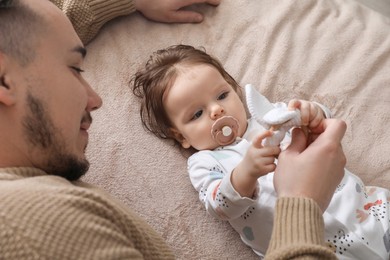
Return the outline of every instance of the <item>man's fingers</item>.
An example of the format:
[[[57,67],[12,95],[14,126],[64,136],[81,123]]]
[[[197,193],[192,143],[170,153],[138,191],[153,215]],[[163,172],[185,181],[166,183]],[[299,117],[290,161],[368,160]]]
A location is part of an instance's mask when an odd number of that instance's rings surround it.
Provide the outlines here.
[[[208,4],[216,6],[220,4],[221,2],[221,0],[206,0],[206,4],[207,2]]]
[[[203,3],[212,5],[216,6],[220,4],[221,2],[221,0],[185,0],[187,1],[182,1],[181,4],[183,6],[190,6],[188,5]]]
[[[292,138],[291,143],[286,150],[287,151],[291,151],[295,152],[300,153],[307,147],[307,139],[305,134],[303,130],[299,128],[294,128],[292,134]]]
[[[214,6],[218,6],[220,4],[221,0],[185,0],[187,1],[183,1],[179,2],[180,6],[177,6],[177,9],[172,12],[170,19],[171,22],[188,23],[197,23],[202,22],[204,18],[203,14],[193,11],[186,10],[182,10],[181,8],[193,5],[194,4],[209,4]]]
[[[167,22],[176,23],[199,23],[203,21],[204,17],[203,15],[194,11],[180,10],[176,11],[173,11],[171,12]]]

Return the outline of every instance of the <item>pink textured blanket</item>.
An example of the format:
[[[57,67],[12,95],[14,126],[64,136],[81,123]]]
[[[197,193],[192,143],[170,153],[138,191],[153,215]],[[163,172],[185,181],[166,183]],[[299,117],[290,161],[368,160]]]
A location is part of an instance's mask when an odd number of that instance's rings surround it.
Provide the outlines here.
[[[94,113],[94,123],[91,130],[91,141],[87,152],[92,164],[91,169],[84,179],[105,189],[144,217],[166,240],[176,253],[178,259],[256,259],[255,254],[241,242],[240,238],[226,222],[219,221],[208,215],[199,201],[197,192],[193,189],[186,171],[186,159],[169,143],[160,140],[144,131],[139,118],[138,105],[129,87],[130,76],[142,65],[153,51],[174,44],[181,43],[205,47],[208,52],[218,57],[232,76],[243,86],[248,83],[252,84],[272,101],[287,101],[293,98],[299,98],[318,101],[331,109],[336,117],[346,120],[348,127],[343,145],[348,160],[347,167],[362,178],[367,185],[377,185],[390,188],[390,20],[373,11],[359,5],[354,0],[304,0],[300,1],[280,0],[224,0],[218,8],[206,6],[195,6],[207,15],[203,24],[186,24],[168,25],[151,22],[136,14],[114,20],[105,26],[100,34],[88,47],[89,54],[85,65],[87,78],[104,100],[103,108]]]

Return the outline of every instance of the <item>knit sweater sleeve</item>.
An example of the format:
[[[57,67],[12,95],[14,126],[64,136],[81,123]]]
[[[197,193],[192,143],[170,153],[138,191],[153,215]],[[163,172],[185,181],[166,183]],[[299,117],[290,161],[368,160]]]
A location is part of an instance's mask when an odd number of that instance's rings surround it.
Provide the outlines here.
[[[104,24],[116,17],[129,14],[136,11],[134,3],[132,0],[50,0],[56,5],[68,16],[80,38],[85,45],[93,39]]]
[[[0,174],[0,198],[2,205],[0,212],[0,241],[1,255],[6,259],[95,259],[158,259],[173,260],[174,256],[171,250],[159,234],[155,231],[141,218],[122,203],[111,197],[102,190],[80,182],[71,183],[59,177],[53,176],[40,176],[8,180],[2,179]]]
[[[331,250],[325,245],[324,238],[324,224],[321,210],[313,200],[305,198],[278,198],[275,208],[275,215],[273,232],[268,250],[265,259],[269,260],[278,259],[337,259]]]

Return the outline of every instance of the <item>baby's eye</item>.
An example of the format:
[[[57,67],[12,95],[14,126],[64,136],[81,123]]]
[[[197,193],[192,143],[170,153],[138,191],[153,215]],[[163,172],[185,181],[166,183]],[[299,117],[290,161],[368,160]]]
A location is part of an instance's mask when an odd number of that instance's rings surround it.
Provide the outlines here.
[[[218,96],[218,100],[222,100],[226,98],[228,96],[229,92],[223,92],[222,94]]]
[[[200,118],[203,112],[204,111],[200,110],[198,111],[194,114],[194,115],[191,120],[195,120],[199,118],[199,116]]]

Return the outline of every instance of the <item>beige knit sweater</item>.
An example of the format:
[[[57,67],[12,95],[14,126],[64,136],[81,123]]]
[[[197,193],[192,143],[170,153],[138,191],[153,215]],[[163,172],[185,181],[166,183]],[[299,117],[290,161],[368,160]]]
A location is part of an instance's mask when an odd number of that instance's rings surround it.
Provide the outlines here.
[[[72,182],[60,177],[49,175],[40,170],[32,168],[8,168],[0,170],[0,259],[7,259],[100,259],[174,259],[173,254],[161,237],[140,218],[125,206],[101,190],[80,181]]]
[[[82,42],[85,44],[89,43],[95,36],[103,25],[107,22],[119,16],[126,15],[136,11],[133,0],[60,0],[50,0],[55,4],[66,14],[71,21]]]
[[[321,259],[337,259],[333,252],[325,245],[324,238],[324,225],[322,213],[319,207],[313,200],[306,198],[279,198],[276,203],[274,225],[270,243],[265,259],[267,260],[276,259],[306,259],[310,260]]]

